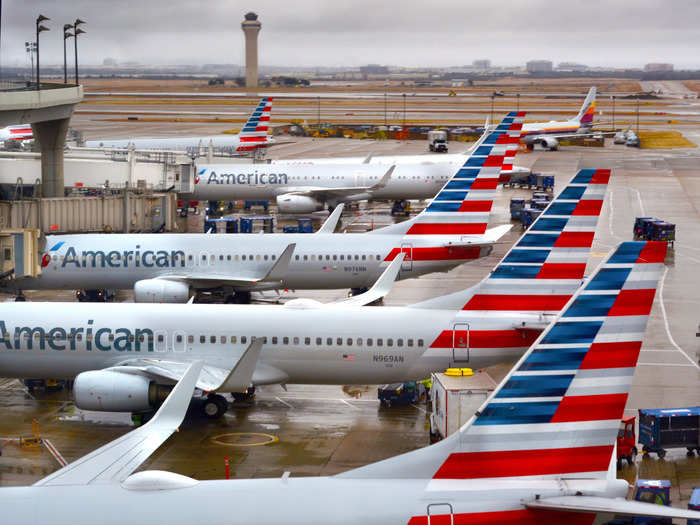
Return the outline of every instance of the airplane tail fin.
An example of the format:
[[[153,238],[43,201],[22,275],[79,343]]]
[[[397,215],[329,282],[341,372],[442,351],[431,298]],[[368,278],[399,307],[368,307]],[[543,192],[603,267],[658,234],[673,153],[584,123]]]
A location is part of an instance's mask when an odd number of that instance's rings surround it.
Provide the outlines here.
[[[590,89],[578,114],[574,120],[578,122],[581,127],[591,127],[593,124],[595,113],[596,91],[596,87],[592,86]]]
[[[407,478],[430,477],[436,491],[448,480],[471,480],[487,478],[569,478],[606,479],[620,422],[625,406],[658,282],[663,272],[667,242],[624,242],[601,264],[586,284],[579,289],[556,319],[538,338],[470,420],[459,431],[436,445],[345,473],[342,477],[380,477],[385,473]]]
[[[494,130],[485,132],[473,151],[466,159],[464,163],[436,195],[425,209],[415,217],[401,223],[406,242],[416,239],[424,239],[426,235],[445,236],[483,235],[486,230],[490,213],[497,188],[500,172],[505,161],[511,163],[510,159],[515,155],[525,113],[521,112],[510,112]],[[391,233],[402,233],[392,229]]]
[[[260,101],[255,109],[250,116],[238,135],[241,143],[241,145],[238,149],[242,151],[255,149],[266,142],[270,122],[271,110],[273,99],[272,97],[263,97]]]
[[[557,314],[577,289],[582,281],[611,173],[609,169],[582,169],[540,215],[486,278],[472,288],[412,305],[416,308],[449,309],[464,311],[517,311],[544,314]]]

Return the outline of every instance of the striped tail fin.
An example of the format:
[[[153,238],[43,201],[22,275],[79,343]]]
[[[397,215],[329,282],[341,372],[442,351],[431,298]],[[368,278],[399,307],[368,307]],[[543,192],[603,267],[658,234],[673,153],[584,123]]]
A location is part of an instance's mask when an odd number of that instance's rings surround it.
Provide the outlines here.
[[[592,277],[576,294],[555,322],[544,331],[472,419],[459,432],[452,451],[435,472],[435,479],[461,479],[538,477],[606,479],[620,422],[626,403],[659,279],[662,275],[667,247],[666,242],[623,242],[599,267]]]
[[[483,235],[486,231],[489,216],[497,188],[500,171],[505,161],[511,162],[516,152],[525,112],[511,112],[493,131],[485,135],[461,167],[444,186],[430,203],[418,216],[404,223],[408,229],[405,236],[419,239],[426,235],[454,236],[471,235]]]
[[[579,112],[575,119],[583,127],[591,127],[593,124],[595,114],[596,94],[596,87],[592,86],[589,91]]]
[[[273,97],[263,97],[241,130],[238,135],[241,145],[238,149],[244,151],[254,149],[266,143],[270,120]]]

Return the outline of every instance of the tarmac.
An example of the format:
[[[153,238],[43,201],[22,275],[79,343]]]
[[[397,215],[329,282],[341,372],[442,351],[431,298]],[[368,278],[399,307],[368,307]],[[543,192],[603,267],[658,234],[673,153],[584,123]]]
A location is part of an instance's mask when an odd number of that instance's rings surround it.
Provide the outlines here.
[[[667,259],[667,268],[657,294],[625,413],[635,416],[637,409],[700,405],[700,340],[696,335],[700,321],[700,281],[696,272],[700,264],[700,153],[697,149],[641,150],[607,144],[605,148],[566,147],[556,152],[540,151],[517,155],[516,164],[556,175],[555,195],[580,168],[613,168],[613,172],[587,270],[588,274],[617,243],[630,239],[635,216],[654,216],[677,224],[677,240]],[[294,476],[330,475],[428,445],[428,422],[425,404],[382,408],[377,401],[376,386],[325,386],[289,385],[286,390],[276,386],[261,387],[253,401],[234,405],[221,420],[210,421],[194,415],[140,469],[169,470],[199,479],[224,478],[224,457],[229,457],[232,478],[277,477],[288,471]],[[74,407],[67,392],[29,394],[18,380],[0,380],[0,437],[4,442],[0,463],[0,485],[30,485],[59,467],[59,456],[70,462],[131,429],[129,415],[81,412]],[[409,304],[469,287],[484,277],[522,233],[516,224],[489,256],[443,274],[430,274],[414,280],[397,282],[385,301],[387,305]],[[671,479],[673,505],[685,507],[693,486],[700,486],[700,457],[686,457],[686,449],[674,449],[663,459],[638,457],[636,464],[617,473],[633,483],[636,477]],[[280,158],[425,152],[425,142],[357,141],[338,139],[305,139],[273,149],[270,155]],[[345,212],[341,227],[352,232],[392,222],[387,203],[372,203]],[[530,190],[503,188],[499,190],[489,226],[509,224],[509,198],[530,195]],[[348,290],[268,293],[258,300],[282,301],[297,297],[313,297],[325,302],[345,297]],[[59,455],[54,457],[47,446],[24,448],[17,443],[20,434],[31,434],[33,418],[39,422],[39,434]],[[29,300],[75,300],[70,292],[27,293]],[[489,371],[496,380],[506,374],[507,365]],[[193,232],[202,218],[190,218]],[[130,300],[127,292],[118,300]]]

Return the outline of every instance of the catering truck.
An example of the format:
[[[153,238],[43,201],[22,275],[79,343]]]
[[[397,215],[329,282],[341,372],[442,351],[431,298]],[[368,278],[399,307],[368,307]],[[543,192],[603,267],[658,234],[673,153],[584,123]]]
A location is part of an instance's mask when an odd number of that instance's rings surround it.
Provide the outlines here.
[[[430,151],[435,152],[448,152],[447,141],[447,132],[442,130],[432,130],[428,132],[428,146]]]

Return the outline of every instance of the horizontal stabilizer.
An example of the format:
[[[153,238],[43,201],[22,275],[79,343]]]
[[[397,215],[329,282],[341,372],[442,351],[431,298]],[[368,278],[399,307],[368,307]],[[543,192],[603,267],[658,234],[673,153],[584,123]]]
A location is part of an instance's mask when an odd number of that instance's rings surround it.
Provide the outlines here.
[[[608,513],[630,516],[646,516],[659,518],[692,519],[700,519],[700,512],[643,502],[626,500],[619,498],[609,498],[589,496],[562,496],[558,497],[546,498],[533,501],[526,504],[528,508],[536,510],[549,510],[575,512]]]

